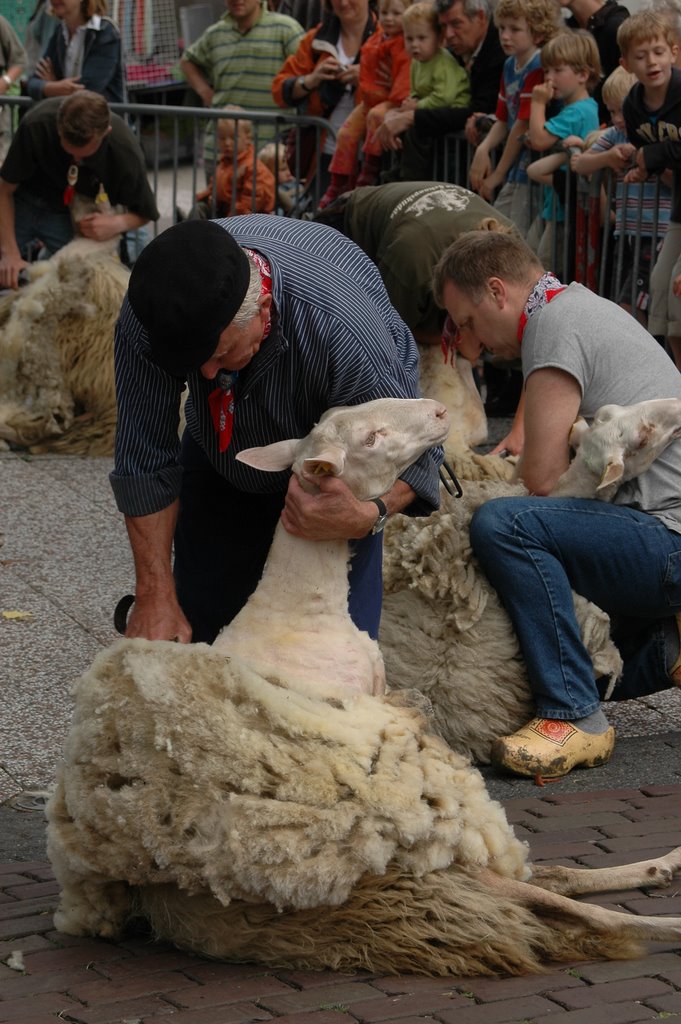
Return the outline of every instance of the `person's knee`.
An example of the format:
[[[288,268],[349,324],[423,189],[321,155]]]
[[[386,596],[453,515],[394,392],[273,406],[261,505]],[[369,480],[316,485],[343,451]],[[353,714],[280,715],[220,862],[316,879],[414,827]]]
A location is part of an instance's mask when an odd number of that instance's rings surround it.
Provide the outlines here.
[[[506,498],[496,498],[487,501],[476,509],[472,517],[469,530],[471,546],[478,557],[488,551],[490,546],[494,544],[496,536],[503,531],[510,513],[511,501]]]

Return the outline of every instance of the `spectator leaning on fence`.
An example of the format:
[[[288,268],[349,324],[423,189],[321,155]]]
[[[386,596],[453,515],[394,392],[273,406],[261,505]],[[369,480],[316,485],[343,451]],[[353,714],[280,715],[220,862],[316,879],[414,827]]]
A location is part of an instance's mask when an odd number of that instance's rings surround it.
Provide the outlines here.
[[[623,249],[617,256],[616,265],[623,267],[623,276],[616,288],[616,302],[635,314],[643,326],[647,325],[650,269],[659,237],[665,234],[669,222],[671,206],[671,191],[667,184],[652,175],[644,184],[624,183],[625,172],[632,167],[632,156],[635,151],[627,137],[622,109],[624,99],[638,79],[620,66],[603,82],[602,97],[612,121],[612,125],[599,134],[587,149],[572,156],[570,162],[571,170],[586,176],[607,169],[613,171],[616,179],[614,236],[619,239]],[[605,230],[609,230],[610,209],[603,218]],[[607,200],[603,187],[600,194]],[[635,307],[632,311],[632,290]]]
[[[564,30],[543,46],[541,54],[545,77],[544,83],[533,87],[530,116],[529,142],[533,151],[546,152],[573,135],[582,139],[599,127],[598,108],[590,94],[600,77],[600,64],[598,52],[594,39],[588,32]],[[545,188],[541,215],[532,226],[528,239],[545,267],[561,274],[565,273],[562,263],[562,228],[565,217],[563,204],[551,188]],[[546,107],[553,98],[563,102],[562,109],[553,117],[547,120]],[[560,192],[565,170],[561,169],[555,172],[563,178],[554,178]],[[567,159],[567,153],[562,150],[557,159],[563,165]],[[532,163],[527,172],[532,177]],[[556,247],[555,264],[553,249],[555,243]]]
[[[6,19],[0,15],[0,104],[2,96],[19,92],[18,81],[26,66],[27,60],[26,52],[14,30]],[[12,108],[6,105],[0,105],[0,163],[1,163],[8,149],[11,135],[12,113]]]
[[[650,174],[671,168],[673,172],[671,218],[663,244],[651,276],[651,300],[649,328],[652,334],[665,337],[677,367],[681,368],[681,299],[674,294],[673,280],[681,270],[681,144],[678,140],[681,132],[681,71],[673,66],[678,50],[675,34],[667,18],[650,11],[642,11],[623,22],[618,34],[623,66],[639,80],[624,100],[623,113],[629,141],[637,148],[635,168],[627,173],[625,181],[644,182]]]
[[[217,121],[217,134],[220,157],[215,176],[215,212],[212,208],[214,182],[211,178],[207,188],[195,195],[198,207],[197,214],[201,217],[225,217],[240,214],[273,212],[275,205],[275,179],[271,171],[257,158],[252,139],[252,124],[247,120],[238,120],[234,118],[226,118]],[[243,112],[243,108],[231,105],[223,108],[227,111]]]
[[[234,103],[248,110],[268,111],[276,108],[271,91],[272,80],[287,57],[295,51],[303,32],[302,27],[293,18],[269,10],[265,0],[226,0],[227,12],[219,21],[212,25],[184,52],[180,65],[184,77],[206,107],[217,108]],[[216,152],[214,125],[208,125],[204,148],[205,169],[207,177],[212,173]],[[273,125],[256,126],[256,148],[275,137],[276,131]]]
[[[470,142],[477,145],[481,139],[475,127],[477,118],[491,114],[495,111],[505,56],[501,48],[489,0],[436,0],[435,4],[445,46],[458,59],[469,75],[471,93],[470,102],[464,106],[389,111],[378,134],[382,145],[387,149],[401,150],[400,174],[401,180],[427,180],[433,176],[434,139],[464,130]]]
[[[411,0],[379,0],[379,26],[361,47],[359,65],[359,87],[361,98],[338,131],[334,153],[329,168],[331,178],[329,186],[319,202],[319,209],[323,208],[354,185],[365,186],[377,183],[382,161],[382,148],[374,137],[388,110],[398,106],[409,96],[411,59],[404,47],[403,16]],[[361,170],[357,176],[358,152],[361,145]]]
[[[46,48],[27,84],[28,94],[35,100],[66,96],[83,89],[100,93],[110,102],[123,102],[125,98],[121,38],[117,26],[106,16],[107,8],[105,0],[51,0],[51,11],[58,19]]]
[[[570,10],[572,17],[568,22],[568,27],[585,29],[591,33],[597,45],[603,75],[607,77],[619,64],[620,54],[617,38],[618,28],[629,15],[627,7],[615,0],[564,0],[563,6]],[[607,108],[602,100],[600,81],[595,87],[593,95],[599,106],[599,122],[607,123]]]
[[[439,23],[436,10],[428,0],[423,0],[409,7],[403,19],[406,49],[412,60],[410,73],[411,83],[411,94],[403,103],[400,109],[408,111],[440,109],[444,106],[467,108],[470,101],[470,86],[467,73],[449,51],[440,45]],[[393,166],[385,177],[391,180],[400,180],[404,178],[400,166],[400,154],[398,150],[393,159]]]
[[[523,139],[528,129],[532,88],[543,81],[540,47],[559,32],[560,8],[555,0],[499,0],[494,16],[503,51],[508,54],[501,79],[495,121],[486,137],[477,148],[469,171],[471,186],[486,200],[494,203],[495,208],[513,221],[525,236],[532,221],[532,205],[526,169],[532,157]],[[489,155],[503,143],[503,148],[493,169]],[[495,191],[501,186],[501,191],[494,202]]]
[[[295,53],[287,59],[272,82],[272,94],[276,103],[283,108],[293,104],[302,115],[325,117],[337,133],[362,96],[359,86],[361,47],[377,29],[378,21],[367,0],[330,0],[329,7],[322,22],[304,35]],[[335,139],[330,136],[323,138],[321,167],[315,167],[315,133],[305,133],[305,128],[294,133],[295,143],[290,147],[289,164],[292,172],[302,178],[307,178],[315,171],[323,193],[328,185],[328,170],[335,147]]]
[[[75,191],[95,201],[99,197],[108,198],[112,206],[120,205],[126,209],[121,213],[93,213],[79,221],[78,230],[87,237],[104,241],[158,219],[159,215],[147,178],[143,154],[133,133],[121,118],[112,113],[102,95],[88,91],[81,91],[63,99],[48,99],[34,106],[22,118],[0,172],[0,286],[17,288],[19,271],[25,266],[30,244],[39,238],[48,254],[52,254],[70,241],[74,234],[70,206]]]

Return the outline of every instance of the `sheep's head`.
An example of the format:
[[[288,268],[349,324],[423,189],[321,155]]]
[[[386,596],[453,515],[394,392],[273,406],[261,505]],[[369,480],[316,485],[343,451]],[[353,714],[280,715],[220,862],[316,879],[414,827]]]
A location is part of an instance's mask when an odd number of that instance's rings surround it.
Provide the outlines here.
[[[646,401],[627,407],[606,404],[597,411],[590,428],[580,420],[574,426],[570,436],[570,443],[576,450],[575,460],[564,476],[574,481],[578,470],[593,481],[594,495],[602,500],[611,500],[621,485],[646,471],[654,461],[670,443],[681,437],[681,399],[660,399]],[[562,493],[571,493],[567,489],[560,487]],[[561,481],[552,493],[557,494]]]
[[[237,454],[237,459],[260,470],[277,472],[290,467],[303,483],[313,487],[314,476],[329,475],[341,477],[354,494],[362,500],[385,493],[393,484],[399,475],[426,450],[443,442],[449,433],[449,418],[445,406],[431,399],[406,399],[384,398],[357,406],[339,407],[328,410],[305,438],[278,442],[265,447],[248,449]]]

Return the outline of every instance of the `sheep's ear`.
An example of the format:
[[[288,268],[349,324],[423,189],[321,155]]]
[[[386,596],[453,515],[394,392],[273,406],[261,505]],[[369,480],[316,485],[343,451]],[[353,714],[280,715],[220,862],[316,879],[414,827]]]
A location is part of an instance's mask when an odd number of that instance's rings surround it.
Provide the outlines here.
[[[568,439],[568,443],[573,450],[577,450],[585,433],[586,433],[589,428],[587,421],[581,416],[576,419],[571,428]]]
[[[236,458],[237,460],[262,471],[271,472],[281,471],[290,467],[294,460],[297,447],[300,443],[299,439],[290,439],[273,443],[267,446],[245,449],[237,453]]]
[[[345,462],[345,451],[340,448],[330,448],[311,458],[304,458],[302,467],[304,474],[309,477],[314,476],[340,476],[344,468]]]
[[[616,483],[621,479],[624,471],[624,465],[622,460],[610,460],[607,464],[596,489],[597,491]]]

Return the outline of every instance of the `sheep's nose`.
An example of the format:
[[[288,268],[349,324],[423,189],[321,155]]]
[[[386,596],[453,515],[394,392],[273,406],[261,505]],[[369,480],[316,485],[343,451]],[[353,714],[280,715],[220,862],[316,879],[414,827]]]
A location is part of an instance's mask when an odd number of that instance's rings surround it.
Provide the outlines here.
[[[437,403],[435,411],[435,415],[437,419],[446,419],[448,416],[448,412],[447,407],[443,404]]]

